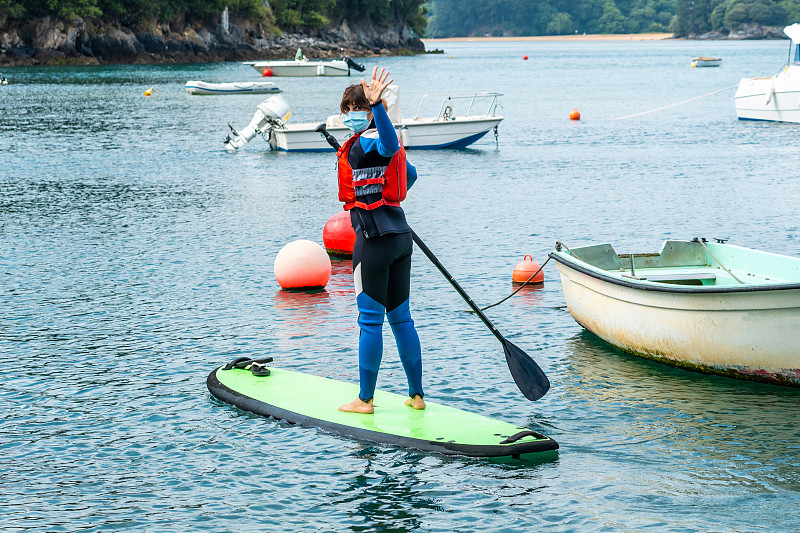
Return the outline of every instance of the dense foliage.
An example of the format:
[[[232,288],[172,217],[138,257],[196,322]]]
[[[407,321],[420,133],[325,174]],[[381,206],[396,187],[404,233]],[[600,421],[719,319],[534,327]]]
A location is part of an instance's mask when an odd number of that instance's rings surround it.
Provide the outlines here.
[[[52,17],[70,21],[78,17],[106,22],[116,22],[129,26],[141,26],[153,22],[219,22],[221,13],[227,6],[231,15],[274,26],[283,30],[294,30],[322,28],[337,20],[367,21],[383,25],[399,20],[408,24],[421,36],[426,29],[425,10],[422,6],[423,0],[186,0],[0,0],[0,28],[8,21],[21,21],[29,18]]]
[[[721,31],[726,32],[745,24],[755,23],[767,26],[781,26],[800,21],[800,0],[679,0],[674,32],[680,35],[701,34],[710,31]]]
[[[431,0],[429,4],[430,16],[426,37],[544,35],[559,35],[579,33],[601,34],[656,32],[671,32],[681,36],[703,33],[713,30],[727,31],[741,24],[754,22],[765,25],[777,26],[800,21],[800,0],[537,0]]]

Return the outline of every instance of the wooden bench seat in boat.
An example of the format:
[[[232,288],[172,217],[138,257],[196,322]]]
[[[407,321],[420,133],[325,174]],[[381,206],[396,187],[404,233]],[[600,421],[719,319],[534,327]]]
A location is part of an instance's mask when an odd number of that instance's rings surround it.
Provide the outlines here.
[[[660,274],[651,274],[633,275],[629,273],[623,273],[621,277],[645,281],[658,281],[664,283],[669,283],[692,284],[702,285],[704,281],[714,280],[710,282],[712,283],[717,280],[717,275],[712,272],[667,272]]]
[[[634,279],[661,282],[669,282],[674,281],[678,282],[685,281],[693,281],[716,280],[716,274],[709,272],[690,272],[686,273],[674,273],[652,274],[638,275],[634,276],[628,273],[623,273],[622,276]]]

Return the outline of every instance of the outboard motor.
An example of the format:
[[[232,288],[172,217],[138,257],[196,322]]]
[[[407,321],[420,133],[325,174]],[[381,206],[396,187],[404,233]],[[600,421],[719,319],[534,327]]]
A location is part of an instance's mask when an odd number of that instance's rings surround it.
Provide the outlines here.
[[[224,142],[227,149],[234,150],[239,148],[248,142],[258,134],[263,133],[274,127],[282,127],[291,115],[291,108],[281,95],[274,95],[260,103],[250,123],[239,133],[229,124],[232,136],[228,135]]]
[[[363,64],[359,64],[357,63],[348,56],[343,56],[341,60],[345,61],[349,68],[355,69],[356,70],[360,72],[362,72],[365,70],[365,66]]]

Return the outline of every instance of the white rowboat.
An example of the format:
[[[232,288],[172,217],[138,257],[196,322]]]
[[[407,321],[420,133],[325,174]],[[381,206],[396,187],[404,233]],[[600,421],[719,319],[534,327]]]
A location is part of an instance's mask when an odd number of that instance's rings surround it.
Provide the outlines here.
[[[619,254],[608,244],[569,248],[559,242],[550,257],[557,261],[567,306],[574,319],[585,328],[615,347],[640,356],[687,369],[745,379],[800,387],[800,259],[719,243],[695,241],[666,241],[659,253]]]

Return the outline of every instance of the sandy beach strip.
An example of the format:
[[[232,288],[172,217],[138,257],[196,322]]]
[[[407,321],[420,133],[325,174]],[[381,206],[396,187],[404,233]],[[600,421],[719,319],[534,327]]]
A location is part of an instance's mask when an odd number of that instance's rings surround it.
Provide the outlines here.
[[[574,35],[538,36],[508,37],[461,37],[434,39],[426,38],[422,39],[423,43],[452,42],[486,42],[519,41],[648,41],[672,39],[673,33],[644,33],[642,34],[600,34],[588,35],[584,34]]]

